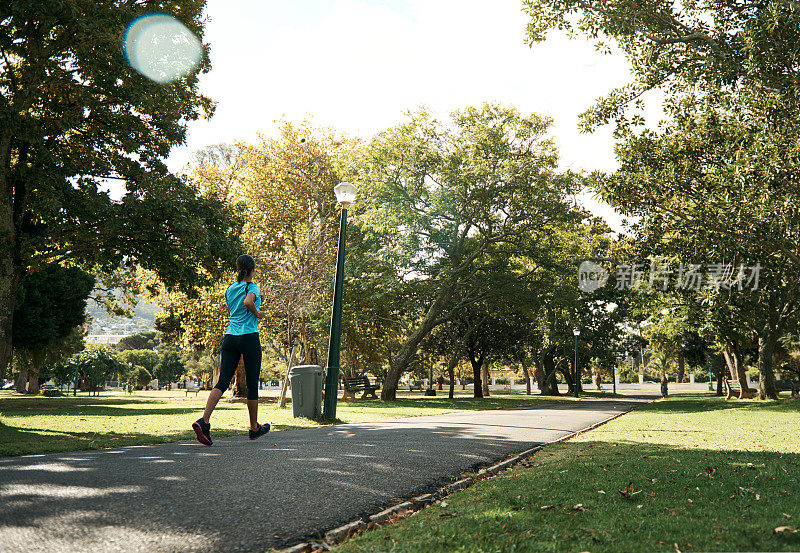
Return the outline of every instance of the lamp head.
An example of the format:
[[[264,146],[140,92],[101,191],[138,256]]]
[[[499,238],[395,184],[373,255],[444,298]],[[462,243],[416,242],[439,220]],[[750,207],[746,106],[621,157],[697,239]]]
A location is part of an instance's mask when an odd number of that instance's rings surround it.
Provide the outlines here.
[[[579,329],[575,329],[574,328],[573,333],[576,337],[580,335],[580,331]]]
[[[345,210],[352,204],[356,197],[357,189],[354,185],[348,182],[342,182],[333,188],[339,204],[340,203]]]

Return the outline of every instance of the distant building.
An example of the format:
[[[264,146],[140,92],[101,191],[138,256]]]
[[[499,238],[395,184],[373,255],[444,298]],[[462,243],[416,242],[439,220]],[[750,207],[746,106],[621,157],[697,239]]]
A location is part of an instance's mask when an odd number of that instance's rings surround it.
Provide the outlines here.
[[[112,345],[117,343],[121,341],[128,334],[90,334],[86,336],[86,342],[90,344]]]

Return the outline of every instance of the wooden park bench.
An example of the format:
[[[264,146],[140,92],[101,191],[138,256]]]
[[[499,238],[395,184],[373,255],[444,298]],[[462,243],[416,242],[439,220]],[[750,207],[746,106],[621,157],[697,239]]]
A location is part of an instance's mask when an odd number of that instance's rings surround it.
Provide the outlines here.
[[[373,398],[377,399],[376,391],[380,386],[377,384],[374,385],[370,383],[369,378],[365,375],[355,377],[353,378],[343,378],[344,388],[342,400],[346,400],[349,398],[356,399],[355,393],[361,391],[363,392],[361,399],[367,399],[369,395]]]
[[[753,398],[755,391],[753,390],[749,390],[745,391],[741,385],[739,380],[728,379],[726,380],[727,390],[727,394],[726,399],[729,399],[735,395],[739,399],[746,399]]]
[[[775,388],[777,392],[786,391],[791,391],[791,397],[795,398],[800,395],[800,382],[789,381],[785,380],[775,380]]]
[[[187,386],[185,395],[188,397],[188,393],[193,392],[194,392],[196,396],[197,396],[200,390],[200,388],[195,386]]]

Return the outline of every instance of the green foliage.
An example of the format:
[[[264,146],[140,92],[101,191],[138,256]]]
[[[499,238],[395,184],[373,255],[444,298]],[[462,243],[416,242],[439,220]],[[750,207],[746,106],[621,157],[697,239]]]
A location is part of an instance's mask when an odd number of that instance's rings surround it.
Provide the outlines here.
[[[46,389],[41,392],[43,396],[48,397],[61,397],[65,395],[59,390],[55,389],[54,389]]]
[[[172,382],[177,380],[187,372],[184,364],[181,360],[179,354],[173,350],[168,350],[164,352],[153,373],[160,383],[165,383],[169,385]]]
[[[207,45],[196,73],[164,85],[149,80],[127,65],[120,46],[125,27],[138,16],[154,12],[174,15],[202,41],[205,22],[205,0],[162,0],[122,1],[41,1],[6,3],[0,23],[0,49],[3,61],[0,76],[0,142],[5,162],[0,164],[0,233],[4,246],[0,251],[0,364],[4,369],[9,356],[12,325],[5,311],[12,311],[19,281],[28,267],[75,266],[94,272],[112,273],[124,264],[135,264],[156,274],[166,288],[191,292],[197,285],[214,280],[224,262],[231,263],[242,249],[238,237],[244,221],[237,209],[168,171],[165,160],[173,147],[185,142],[187,123],[213,113],[213,103],[198,91],[198,74],[210,70]],[[125,194],[117,201],[107,193],[108,181],[123,182]]]
[[[2,104],[7,122],[3,136],[11,140],[15,206],[29,223],[27,229],[17,228],[26,259],[57,261],[68,259],[90,266],[96,264],[113,269],[125,256],[158,273],[169,287],[204,280],[200,268],[215,269],[219,260],[235,257],[237,243],[229,225],[231,212],[211,198],[200,197],[187,183],[169,173],[163,161],[172,147],[185,141],[186,123],[212,113],[213,103],[198,92],[198,74],[193,74],[165,86],[151,81],[130,68],[122,54],[119,41],[127,24],[140,15],[153,12],[174,14],[200,39],[203,33],[205,1],[82,2],[73,0],[56,5],[48,2],[11,5],[2,22],[0,45],[7,59],[2,76]],[[102,189],[104,179],[125,180],[127,192],[120,202],[113,201]],[[207,48],[198,72],[210,70]]]
[[[137,387],[146,387],[153,379],[152,373],[142,366],[138,365],[134,365],[130,373],[127,381]]]
[[[115,346],[116,349],[120,351],[133,350],[155,350],[158,346],[160,341],[157,331],[150,331],[148,332],[142,332],[122,338]]]
[[[119,358],[115,350],[105,347],[90,347],[69,359],[68,367],[73,371],[77,370],[79,379],[87,390],[96,391],[107,380],[120,373],[125,374],[128,368]]]
[[[26,276],[20,287],[14,314],[13,343],[15,348],[30,350],[41,350],[53,341],[67,337],[74,328],[85,323],[85,310],[87,298],[95,283],[94,278],[80,269],[51,266]]]
[[[129,365],[136,366],[136,365],[144,367],[149,372],[152,374],[161,359],[158,353],[152,350],[146,349],[140,349],[138,350],[132,349],[123,351],[119,355],[120,360]]]
[[[59,387],[72,382],[74,378],[75,372],[74,366],[67,362],[57,362],[52,367],[52,377],[54,381]]]
[[[449,123],[437,120],[423,109],[410,114],[403,123],[378,134],[366,148],[354,179],[359,187],[359,199],[353,207],[353,226],[357,226],[362,248],[374,248],[374,258],[367,267],[376,269],[352,276],[346,290],[382,296],[377,316],[384,317],[378,325],[371,316],[353,320],[367,329],[360,335],[369,337],[384,359],[392,359],[382,397],[392,400],[399,377],[408,370],[421,342],[436,326],[443,324],[476,299],[468,285],[478,278],[479,267],[492,255],[510,257],[520,254],[521,237],[535,228],[549,233],[558,225],[577,225],[582,218],[566,199],[578,186],[574,174],[556,174],[557,156],[551,140],[545,136],[551,120],[534,114],[522,114],[512,107],[488,104],[454,112]],[[346,330],[346,335],[359,335],[357,331]]]

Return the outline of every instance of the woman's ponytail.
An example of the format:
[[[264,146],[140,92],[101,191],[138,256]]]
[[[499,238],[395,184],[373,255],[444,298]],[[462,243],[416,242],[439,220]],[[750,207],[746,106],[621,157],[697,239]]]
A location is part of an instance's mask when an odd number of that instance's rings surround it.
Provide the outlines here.
[[[241,282],[243,280],[252,273],[255,268],[255,261],[250,255],[244,254],[238,257],[236,261],[237,275],[237,282]]]

